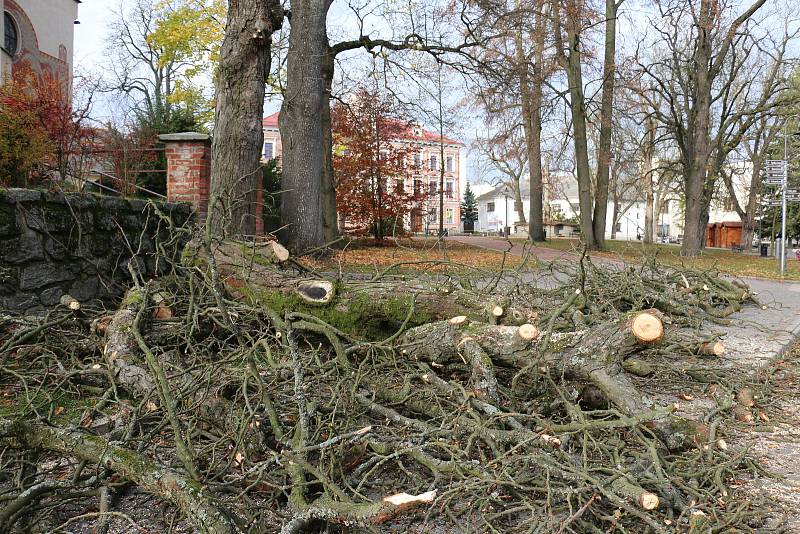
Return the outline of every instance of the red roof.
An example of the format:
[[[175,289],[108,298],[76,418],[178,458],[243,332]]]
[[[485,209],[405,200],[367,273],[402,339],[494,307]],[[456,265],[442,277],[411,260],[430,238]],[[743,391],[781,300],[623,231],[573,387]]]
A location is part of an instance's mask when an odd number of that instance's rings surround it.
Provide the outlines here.
[[[405,140],[415,140],[424,142],[435,143],[439,143],[439,134],[423,129],[421,131],[421,135],[414,135],[413,127],[409,127],[407,133],[403,138]],[[264,127],[277,128],[278,126],[278,120],[280,113],[277,112],[263,118],[262,123]],[[444,143],[449,144],[464,146],[462,142],[445,137],[443,137]]]
[[[278,124],[279,112],[275,112],[275,113],[263,118],[262,123],[264,127],[270,127],[277,128]]]

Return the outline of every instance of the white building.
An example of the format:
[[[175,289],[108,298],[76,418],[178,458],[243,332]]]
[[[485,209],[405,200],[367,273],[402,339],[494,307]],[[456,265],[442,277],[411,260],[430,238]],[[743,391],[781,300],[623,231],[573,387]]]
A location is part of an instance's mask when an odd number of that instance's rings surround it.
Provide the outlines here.
[[[72,78],[73,70],[74,29],[81,0],[0,0],[3,10],[3,16],[0,22],[3,38],[0,56],[0,83],[13,72],[13,66],[24,62],[30,65],[34,72],[41,74],[47,72],[61,79],[68,80]]]
[[[579,203],[577,183],[572,176],[550,176],[550,182],[546,187],[544,210],[545,226],[549,237],[558,236],[567,237],[573,235],[577,228],[578,208]],[[524,233],[525,229],[516,225],[520,218],[514,207],[513,196],[504,185],[500,185],[477,197],[479,218],[476,224],[476,231],[487,232],[500,232],[505,226],[509,226],[512,233]],[[636,201],[625,201],[626,209],[617,222],[616,239],[625,240],[638,240],[644,232],[645,203]],[[526,220],[530,214],[529,182],[525,179],[521,184],[521,193]],[[607,211],[606,238],[611,238],[614,203],[609,201]],[[665,212],[662,222],[668,227],[672,221]]]

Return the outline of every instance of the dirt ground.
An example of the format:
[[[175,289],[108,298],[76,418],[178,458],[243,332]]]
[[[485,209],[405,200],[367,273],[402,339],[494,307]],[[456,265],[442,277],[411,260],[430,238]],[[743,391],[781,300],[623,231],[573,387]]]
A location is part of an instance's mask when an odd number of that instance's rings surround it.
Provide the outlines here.
[[[751,453],[772,476],[757,477],[743,482],[743,489],[760,493],[768,497],[775,504],[771,522],[776,527],[785,527],[787,532],[800,533],[800,387],[800,342],[757,372],[757,384],[763,398],[757,400],[765,409],[766,421],[757,421],[751,424],[741,423],[735,429],[733,445],[749,448]]]

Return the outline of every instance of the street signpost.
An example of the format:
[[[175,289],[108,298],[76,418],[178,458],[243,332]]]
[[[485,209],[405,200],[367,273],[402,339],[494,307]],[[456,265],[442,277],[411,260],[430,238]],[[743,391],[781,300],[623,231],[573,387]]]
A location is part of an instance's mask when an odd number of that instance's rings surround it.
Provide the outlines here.
[[[779,250],[779,258],[780,272],[783,277],[786,267],[786,228],[787,206],[787,201],[800,201],[800,195],[794,193],[800,193],[795,188],[789,196],[788,183],[788,149],[786,135],[784,135],[784,160],[767,160],[765,163],[765,172],[764,183],[770,185],[778,185],[781,189],[781,198],[779,204],[772,200],[767,200],[764,205],[771,206],[775,206],[780,205],[782,213],[781,232],[781,236]]]

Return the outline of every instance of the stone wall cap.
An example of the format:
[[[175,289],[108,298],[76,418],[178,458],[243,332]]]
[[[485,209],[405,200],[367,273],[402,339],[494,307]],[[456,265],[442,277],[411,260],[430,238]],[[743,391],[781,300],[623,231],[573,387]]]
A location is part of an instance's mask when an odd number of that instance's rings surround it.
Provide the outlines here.
[[[167,142],[196,141],[206,141],[211,139],[210,135],[197,132],[184,132],[180,133],[163,134],[159,135],[159,140]]]

